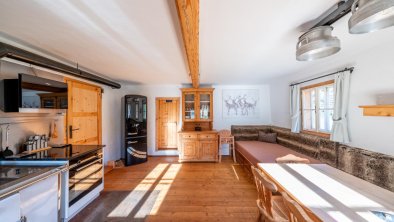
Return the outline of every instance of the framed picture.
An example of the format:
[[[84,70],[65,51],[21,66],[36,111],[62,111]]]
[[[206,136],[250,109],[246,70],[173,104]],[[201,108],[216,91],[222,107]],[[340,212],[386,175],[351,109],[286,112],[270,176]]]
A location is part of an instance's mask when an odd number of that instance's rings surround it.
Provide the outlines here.
[[[260,113],[259,89],[223,89],[222,102],[223,112],[222,110],[222,115],[224,119],[233,118],[258,118]]]

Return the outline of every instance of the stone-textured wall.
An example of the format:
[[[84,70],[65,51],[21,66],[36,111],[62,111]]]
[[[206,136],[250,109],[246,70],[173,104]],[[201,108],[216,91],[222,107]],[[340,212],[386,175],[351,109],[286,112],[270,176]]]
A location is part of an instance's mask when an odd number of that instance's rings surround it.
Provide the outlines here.
[[[301,133],[292,133],[289,129],[273,126],[262,125],[248,126],[236,126],[234,125],[230,128],[236,140],[258,140],[258,131],[273,132],[277,133],[277,143],[301,153],[317,159],[327,164],[353,175],[379,186],[394,192],[394,157],[387,155],[349,146],[331,141],[325,138],[317,136]]]

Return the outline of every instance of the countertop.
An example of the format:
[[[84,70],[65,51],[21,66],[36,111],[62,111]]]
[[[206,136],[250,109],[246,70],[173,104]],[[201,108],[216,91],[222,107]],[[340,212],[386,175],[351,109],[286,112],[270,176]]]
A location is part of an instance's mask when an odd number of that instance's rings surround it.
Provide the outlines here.
[[[22,189],[32,184],[40,181],[48,177],[59,173],[63,171],[67,170],[67,164],[60,166],[35,166],[13,165],[0,165],[0,199],[13,193],[17,192]]]
[[[177,133],[194,133],[198,134],[209,133],[218,133],[218,131],[214,130],[206,130],[204,131],[180,131]]]
[[[94,152],[106,146],[104,145],[71,145],[66,147],[58,148],[52,148],[46,151],[39,152],[35,154],[31,154],[27,156],[21,157],[14,157],[12,156],[5,159],[6,161],[21,160],[40,160],[44,161],[59,160],[66,160],[66,161],[74,159],[91,152]]]

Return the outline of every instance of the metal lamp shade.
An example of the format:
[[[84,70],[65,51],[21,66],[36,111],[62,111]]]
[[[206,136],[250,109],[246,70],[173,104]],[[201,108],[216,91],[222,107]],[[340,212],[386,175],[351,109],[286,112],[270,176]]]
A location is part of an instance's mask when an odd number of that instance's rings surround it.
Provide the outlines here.
[[[389,27],[394,25],[394,0],[356,0],[352,6],[352,15],[348,22],[349,28],[349,32],[353,34],[359,34],[371,32]]]
[[[297,44],[296,57],[297,61],[309,61],[314,60],[332,55],[340,51],[340,41],[337,37],[333,37],[332,34],[333,27],[329,26],[321,26],[312,29],[300,36]]]

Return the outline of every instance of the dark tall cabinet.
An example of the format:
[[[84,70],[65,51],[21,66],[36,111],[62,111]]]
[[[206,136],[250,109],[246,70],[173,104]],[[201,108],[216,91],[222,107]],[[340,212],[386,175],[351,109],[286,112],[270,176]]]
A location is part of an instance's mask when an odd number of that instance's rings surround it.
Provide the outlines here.
[[[124,99],[124,110],[125,108],[124,117],[124,125],[125,151],[125,164],[128,166],[145,162],[147,161],[147,99],[145,96],[137,95],[126,95]]]

